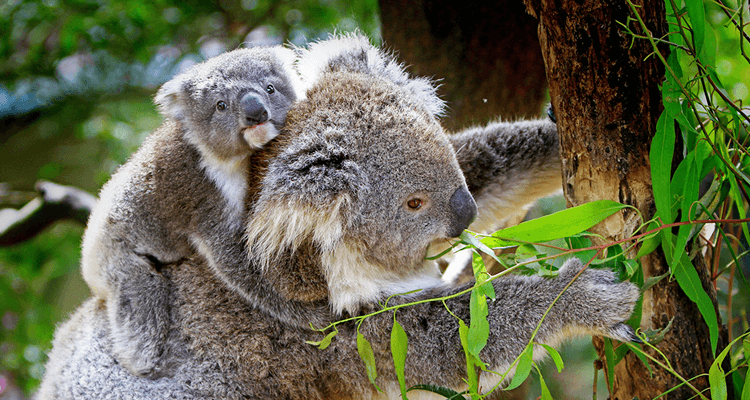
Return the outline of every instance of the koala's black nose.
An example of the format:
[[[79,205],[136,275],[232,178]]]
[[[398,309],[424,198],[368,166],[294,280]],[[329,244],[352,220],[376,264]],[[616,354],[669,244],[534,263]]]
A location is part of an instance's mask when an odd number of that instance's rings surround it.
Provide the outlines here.
[[[247,93],[241,100],[241,106],[244,113],[245,122],[251,127],[268,121],[268,112],[263,102],[259,97],[252,93]]]
[[[466,187],[460,187],[454,192],[449,201],[450,206],[453,216],[448,232],[448,237],[457,237],[475,220],[477,213],[477,207],[473,198]]]

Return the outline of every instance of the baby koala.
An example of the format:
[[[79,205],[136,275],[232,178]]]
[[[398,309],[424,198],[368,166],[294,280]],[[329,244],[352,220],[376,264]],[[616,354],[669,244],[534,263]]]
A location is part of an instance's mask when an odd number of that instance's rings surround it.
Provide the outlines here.
[[[234,50],[210,59],[175,77],[160,88],[154,100],[167,120],[146,139],[139,150],[112,177],[100,192],[100,201],[91,216],[83,239],[82,260],[83,276],[95,296],[106,301],[113,339],[113,351],[119,361],[133,374],[153,378],[169,374],[170,365],[165,365],[170,323],[169,296],[169,281],[161,272],[163,266],[181,261],[196,250],[212,264],[241,265],[247,259],[243,236],[247,212],[244,199],[248,186],[247,182],[249,155],[275,137],[285,121],[288,109],[302,94],[299,78],[293,66],[296,56],[292,50],[280,46]],[[227,269],[215,267],[218,272]]]

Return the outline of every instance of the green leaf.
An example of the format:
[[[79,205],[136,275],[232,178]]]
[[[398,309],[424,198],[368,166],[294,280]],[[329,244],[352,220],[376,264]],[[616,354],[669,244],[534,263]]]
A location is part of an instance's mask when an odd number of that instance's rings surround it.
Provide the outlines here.
[[[693,33],[693,41],[695,46],[696,54],[701,54],[703,48],[705,37],[705,10],[702,0],[685,0],[686,6],[692,27]]]
[[[480,294],[475,290],[471,292],[470,305],[470,323],[468,335],[468,344],[470,354],[475,357],[478,361],[481,360],[479,354],[482,349],[486,346],[489,335],[489,324],[487,320],[488,312],[487,300],[485,294]]]
[[[744,198],[740,190],[740,185],[742,185],[742,182],[738,182],[734,177],[729,177],[730,186],[730,190],[729,194],[737,208],[738,213],[741,219],[746,219],[746,209],[744,206]],[[746,241],[750,242],[750,230],[748,227],[749,224],[741,224]]]
[[[540,383],[541,389],[541,400],[553,400],[553,398],[547,386],[541,373],[540,371],[539,376]]]
[[[654,234],[649,236],[645,237],[641,243],[641,247],[635,257],[636,258],[640,258],[651,253],[658,248],[661,243],[661,236],[658,232],[654,232]],[[648,225],[648,230],[656,229],[657,226],[654,222]]]
[[[710,24],[706,24],[705,27],[703,48],[699,55],[699,57],[702,63],[712,69],[716,64],[717,40],[715,31]],[[715,82],[721,84],[717,76],[709,70]]]
[[[651,277],[647,278],[641,288],[641,293],[643,293],[649,289],[663,279],[668,276],[669,276],[669,272],[659,276]]]
[[[611,394],[613,390],[612,385],[614,381],[614,369],[616,364],[615,359],[614,349],[610,338],[604,338],[605,348],[605,355],[607,366],[607,384]]]
[[[510,227],[494,232],[491,237],[484,238],[480,241],[490,247],[499,247],[528,242],[534,243],[543,242],[570,236],[586,230],[597,224],[606,218],[628,206],[609,200],[599,200],[564,210]]]
[[[742,391],[745,385],[745,380],[742,375],[738,370],[735,370],[730,373],[732,385],[733,390],[735,399],[742,399]]]
[[[559,353],[552,347],[548,345],[539,343],[548,353],[553,360],[557,368],[559,374],[562,370],[564,367],[563,361]]]
[[[741,396],[741,400],[750,400],[750,369],[749,367],[746,373],[745,380]],[[743,347],[744,355],[746,362],[750,360],[750,341],[746,337],[743,341]]]
[[[681,193],[682,197],[681,207],[682,211],[682,221],[686,222],[691,220],[691,215],[694,210],[691,210],[692,205],[698,198],[699,179],[697,176],[697,166],[695,162],[695,152],[690,152],[682,162],[688,163],[683,189]],[[674,244],[675,248],[671,256],[673,260],[676,260],[680,252],[683,252],[687,244],[692,226],[688,224],[679,227],[677,238]]]
[[[493,250],[479,240],[471,233],[467,231],[461,232],[460,238],[463,242],[488,255],[502,265],[502,262],[498,259]]]
[[[579,249],[588,248],[592,246],[591,240],[585,237],[567,237],[566,241],[570,249]],[[580,259],[583,264],[589,263],[590,261],[594,260],[598,250],[590,249],[592,250],[587,250],[576,252],[576,257]]]
[[[709,329],[711,345],[713,353],[716,353],[718,338],[718,326],[717,317],[712,302],[710,298],[703,288],[699,277],[684,248],[676,250],[670,247],[673,241],[664,239],[675,237],[669,231],[661,231],[664,236],[662,244],[668,244],[665,248],[665,253],[669,254],[673,252],[677,255],[673,264],[670,264],[673,274],[683,291],[690,300],[695,302]]]
[[[627,274],[628,277],[631,277],[637,272],[639,265],[638,261],[633,259],[624,259],[623,261]]]
[[[460,399],[466,400],[463,394],[467,392],[457,392],[451,389],[445,387],[432,385],[419,385],[415,385],[409,388],[407,392],[415,390],[419,390],[431,392],[439,395],[449,400]]]
[[[478,377],[475,368],[474,357],[469,353],[468,335],[469,329],[466,325],[463,320],[459,319],[459,333],[461,344],[465,354],[466,359],[467,377],[470,392],[475,393],[478,391]]]
[[[714,400],[719,400],[726,399],[728,394],[727,391],[727,386],[724,372],[721,366],[732,346],[730,345],[725,347],[719,355],[715,359],[709,369],[709,378],[711,397]]]
[[[714,363],[709,369],[709,380],[710,386],[711,398],[715,400],[722,400],[727,399],[727,387],[726,382],[724,378],[724,372],[718,364]]]
[[[672,222],[671,217],[671,197],[670,188],[671,168],[674,151],[675,141],[674,119],[668,115],[666,109],[661,115],[657,123],[656,133],[653,139],[650,151],[651,174],[653,193],[657,212],[655,213],[662,219],[663,223],[668,224]]]
[[[511,390],[521,385],[528,376],[532,368],[533,364],[533,343],[529,343],[519,357],[517,366],[513,377],[510,383],[504,390]]]
[[[665,336],[671,329],[674,321],[674,316],[666,326],[660,329],[655,330],[650,328],[643,331],[643,335],[648,343],[652,345],[655,345],[659,343],[663,340]]]
[[[490,277],[486,270],[486,268],[482,256],[475,252],[472,255],[472,266],[475,278],[475,282],[479,285],[475,290],[480,294],[482,294],[494,299],[495,297],[494,287],[492,283],[488,281]]]
[[[408,338],[402,326],[395,319],[391,333],[391,350],[396,374],[400,387],[402,398],[406,400],[405,368],[408,345]]]
[[[333,338],[338,332],[339,331],[334,330],[326,335],[322,340],[317,342],[313,341],[306,341],[305,343],[316,346],[321,350],[323,350],[327,348],[330,344]]]
[[[374,353],[371,346],[369,342],[362,334],[358,332],[357,335],[357,348],[358,352],[366,367],[367,374],[370,381],[376,388],[380,393],[381,389],[377,386],[376,381],[377,374]]]

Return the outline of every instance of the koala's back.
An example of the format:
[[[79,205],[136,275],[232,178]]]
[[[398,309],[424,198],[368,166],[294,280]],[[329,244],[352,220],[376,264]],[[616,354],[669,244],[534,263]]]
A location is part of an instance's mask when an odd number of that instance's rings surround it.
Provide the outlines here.
[[[168,120],[147,138],[139,149],[112,177],[100,192],[100,200],[90,219],[84,238],[82,267],[84,276],[95,293],[109,290],[107,273],[124,271],[107,271],[107,267],[113,259],[124,256],[119,253],[125,249],[139,255],[150,256],[164,263],[176,262],[190,252],[187,232],[195,231],[196,216],[219,211],[225,202],[213,183],[206,178],[200,165],[200,157],[196,149],[186,141],[177,124]],[[203,198],[211,198],[211,202],[202,201]]]
[[[179,271],[169,266],[164,271],[174,283],[172,296],[173,320],[169,352],[177,366],[172,377],[154,380],[134,376],[115,360],[111,351],[111,334],[105,301],[90,299],[64,324],[58,328],[43,383],[38,393],[38,400],[59,399],[130,399],[135,400],[160,398],[179,399],[237,399],[260,398],[289,399],[362,399],[377,394],[367,380],[363,365],[351,340],[335,341],[330,349],[324,352],[304,342],[320,339],[320,335],[308,329],[288,325],[247,304],[217,278],[201,260],[179,264]],[[341,336],[352,336],[353,332],[342,330]]]

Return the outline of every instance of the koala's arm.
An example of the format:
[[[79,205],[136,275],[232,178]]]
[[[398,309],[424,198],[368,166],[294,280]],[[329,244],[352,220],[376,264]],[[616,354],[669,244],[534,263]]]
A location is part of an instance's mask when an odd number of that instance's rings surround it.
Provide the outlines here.
[[[629,342],[635,338],[632,328],[624,323],[630,316],[639,295],[638,287],[628,282],[617,283],[612,271],[587,269],[560,298],[543,321],[533,342],[555,346],[570,336],[586,334],[602,335]],[[510,275],[493,281],[497,300],[488,300],[489,341],[479,356],[492,370],[504,373],[529,342],[532,333],[553,300],[582,268],[581,262],[575,259],[565,264],[558,277],[549,279],[535,277]],[[461,387],[465,372],[465,356],[461,347],[457,320],[447,312],[439,301],[399,309],[395,317],[402,325],[408,337],[408,353],[406,361],[407,387],[416,384],[430,384],[456,388]],[[384,313],[366,320],[359,329],[371,343],[376,354],[378,373],[388,380],[395,379],[389,341],[393,318],[392,313]],[[451,312],[470,325],[469,294],[445,301]],[[542,347],[534,347],[534,360],[540,360],[544,354]],[[431,292],[410,300],[448,294]],[[496,375],[487,373],[482,376],[490,378]],[[486,391],[492,386],[483,385]]]
[[[478,209],[478,218],[469,229],[480,232],[488,232],[496,229],[496,225],[539,198],[553,194],[561,189],[561,164],[559,152],[559,142],[555,123],[546,119],[511,122],[499,122],[453,134],[450,138],[469,189],[475,199]]]

